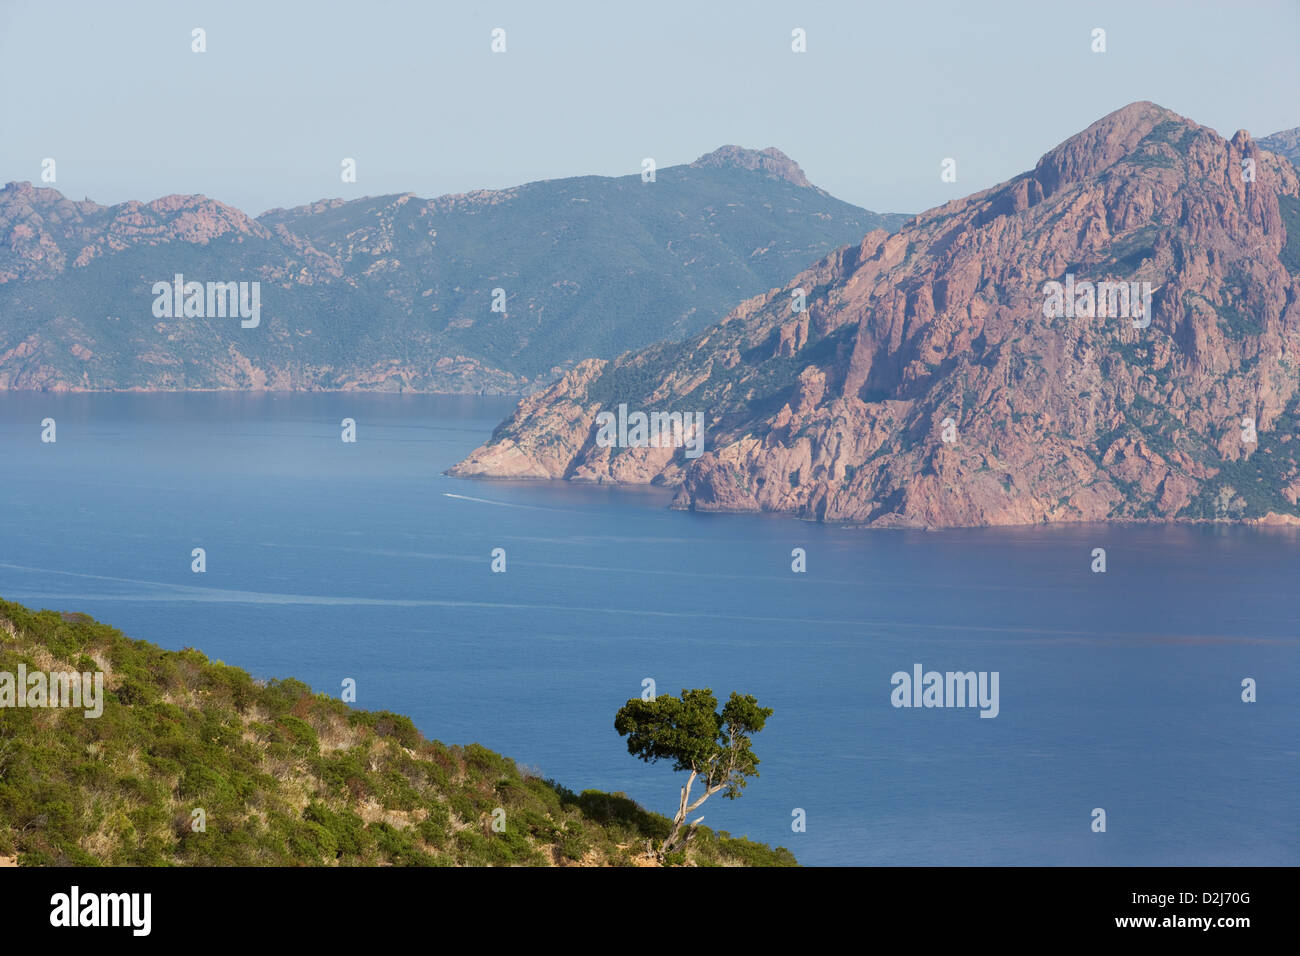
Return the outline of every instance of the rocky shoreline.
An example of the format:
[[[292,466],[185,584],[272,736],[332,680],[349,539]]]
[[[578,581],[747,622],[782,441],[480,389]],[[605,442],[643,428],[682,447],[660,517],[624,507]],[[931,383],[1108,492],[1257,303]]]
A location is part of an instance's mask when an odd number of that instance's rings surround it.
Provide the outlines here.
[[[1259,149],[1244,130],[1229,139],[1153,104],[1137,103],[1113,113],[1045,155],[1034,169],[999,186],[926,212],[893,236],[879,229],[733,311],[721,323],[684,342],[659,344],[612,360],[582,361],[555,384],[526,398],[485,444],[448,472],[457,477],[545,478],[660,485],[677,489],[674,507],[710,512],[777,512],[827,522],[882,527],[966,527],[1119,520],[1222,520],[1274,525],[1300,521],[1300,274],[1300,180],[1288,160]],[[703,454],[692,460],[673,447],[603,447],[594,440],[597,413],[623,404],[661,413],[703,414],[708,426]],[[1108,316],[1091,302],[1079,317],[1044,308],[1044,290],[1076,277],[1105,286],[1149,282],[1153,303],[1141,319]]]

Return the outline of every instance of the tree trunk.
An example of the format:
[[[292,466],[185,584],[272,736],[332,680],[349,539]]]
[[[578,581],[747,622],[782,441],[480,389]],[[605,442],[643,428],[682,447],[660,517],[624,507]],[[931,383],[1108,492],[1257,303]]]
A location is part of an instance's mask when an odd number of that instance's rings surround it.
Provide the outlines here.
[[[673,819],[673,826],[656,855],[661,862],[670,853],[677,849],[678,839],[682,830],[688,810],[688,802],[691,789],[698,773],[693,770],[687,783],[681,790],[679,807]],[[684,845],[686,841],[682,840],[680,845]]]
[[[682,833],[687,815],[697,809],[713,794],[725,788],[724,782],[708,788],[706,776],[706,791],[693,803],[689,803],[690,791],[699,772],[693,770],[686,786],[682,788],[678,811],[674,816],[672,829],[656,854],[661,863],[668,854],[684,847],[694,836],[702,817],[691,823],[683,837]]]

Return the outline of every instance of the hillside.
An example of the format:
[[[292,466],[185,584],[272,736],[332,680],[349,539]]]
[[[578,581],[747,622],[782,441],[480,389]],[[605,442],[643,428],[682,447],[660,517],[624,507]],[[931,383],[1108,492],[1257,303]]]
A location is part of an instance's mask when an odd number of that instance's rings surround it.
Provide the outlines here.
[[[547,391],[526,398],[488,442],[450,472],[454,475],[661,483],[678,488],[675,506],[705,511],[770,511],[862,525],[943,527],[1128,519],[1297,520],[1300,443],[1294,442],[1300,367],[1300,188],[1295,169],[1239,132],[1230,140],[1152,103],[1135,103],[1103,118],[1006,183],[926,212],[892,236],[879,230],[738,307],[719,324],[679,344],[661,344],[615,359],[585,361]],[[694,458],[675,448],[601,447],[595,416],[623,404],[630,409],[704,415],[704,454]],[[1078,283],[1149,283],[1150,305],[1140,317],[1141,284],[1131,313],[1106,315],[1081,297],[1077,310],[1062,311],[1062,288]],[[1240,171],[1247,156],[1257,160],[1256,179],[1246,183]],[[799,287],[807,293],[807,310],[794,312],[792,294]]]
[[[1258,144],[1260,148],[1283,156],[1296,165],[1300,166],[1300,127],[1281,131],[1259,139]]]
[[[260,682],[191,648],[174,653],[124,635],[83,615],[36,611],[0,600],[0,675],[35,672],[104,672],[102,715],[87,718],[81,709],[0,707],[0,861],[17,856],[20,865],[650,865],[644,855],[647,839],[662,840],[670,820],[646,811],[625,796],[588,790],[576,795],[561,785],[522,771],[512,761],[476,744],[459,748],[424,739],[406,716],[357,710],[291,679]],[[693,865],[794,865],[790,852],[703,829],[686,856]],[[504,832],[492,829],[495,809],[504,809]],[[204,829],[194,827],[196,808],[204,810]],[[611,747],[620,747],[611,715]]]
[[[577,361],[693,334],[720,319],[739,299],[776,287],[791,273],[876,228],[896,229],[907,217],[871,214],[810,185],[797,165],[778,151],[724,147],[692,164],[660,169],[650,184],[638,174],[616,178],[588,176],[424,200],[409,194],[350,200],[326,200],[290,210],[275,209],[255,218],[205,196],[179,196],[110,206],[71,201],[54,189],[13,182],[0,191],[0,389],[360,389],[522,394]],[[236,316],[155,316],[153,285],[178,275],[195,282],[260,282],[259,324],[245,328]],[[505,312],[492,311],[495,289],[503,289]]]

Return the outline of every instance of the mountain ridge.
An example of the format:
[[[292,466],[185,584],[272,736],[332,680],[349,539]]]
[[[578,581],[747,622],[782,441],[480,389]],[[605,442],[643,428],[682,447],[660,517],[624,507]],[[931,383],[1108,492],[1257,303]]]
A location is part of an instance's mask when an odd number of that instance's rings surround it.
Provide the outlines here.
[[[879,230],[788,280],[780,290],[748,300],[717,325],[681,343],[654,346],[613,360],[583,362],[547,391],[526,398],[485,444],[449,472],[463,477],[537,477],[657,483],[677,488],[675,507],[706,511],[771,511],[856,525],[933,527],[1131,519],[1297,521],[1300,469],[1292,443],[1300,362],[1300,195],[1295,168],[1260,150],[1243,130],[1230,139],[1154,104],[1141,101],[1115,111],[1047,152],[1032,169],[996,186],[921,213],[892,236]],[[708,423],[706,450],[694,461],[675,448],[599,447],[594,415],[621,403],[631,408],[700,410]],[[1155,293],[1145,329],[1131,319],[1047,317],[1044,289],[1077,273],[1081,280],[1147,282]],[[791,298],[797,288],[807,291],[807,311],[792,313]],[[1256,180],[1244,181],[1242,159],[1256,160]],[[1254,443],[1244,442],[1242,418],[1251,418]]]
[[[203,195],[175,195],[108,206],[71,200],[50,188],[13,183],[0,190],[0,389],[356,389],[520,393],[543,385],[579,359],[693,333],[726,312],[740,298],[770,288],[789,272],[878,226],[897,227],[907,216],[873,214],[793,181],[798,167],[781,153],[724,147],[708,163],[660,168],[652,184],[639,177],[576,177],[425,199],[407,193],[347,200],[329,199],[253,216]],[[169,282],[176,273],[198,281],[259,281],[265,319],[251,335],[212,320],[157,322],[149,312],[154,282]]]
[[[1285,157],[1295,165],[1300,166],[1300,127],[1280,131],[1261,138],[1257,142],[1261,148]]]

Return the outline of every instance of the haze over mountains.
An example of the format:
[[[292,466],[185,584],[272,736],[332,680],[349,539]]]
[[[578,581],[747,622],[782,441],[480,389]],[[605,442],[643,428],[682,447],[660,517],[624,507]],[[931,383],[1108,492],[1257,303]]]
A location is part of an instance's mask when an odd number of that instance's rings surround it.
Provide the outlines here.
[[[1295,167],[1238,131],[1230,140],[1154,104],[1141,102],[1112,113],[1043,156],[1033,169],[1001,185],[925,212],[892,236],[881,229],[740,305],[724,321],[679,344],[658,344],[615,360],[586,361],[545,392],[531,396],[453,475],[662,483],[678,488],[676,506],[707,511],[770,511],[877,526],[968,526],[1133,518],[1297,521],[1300,480],[1297,397],[1300,379],[1300,188]],[[595,416],[620,405],[646,412],[704,413],[704,455],[669,447],[601,447]],[[1047,307],[1049,281],[1078,283],[1150,282],[1148,314],[1096,317],[1096,304],[1065,314]],[[794,290],[807,291],[807,311],[795,311]],[[1251,179],[1242,160],[1255,160]]]
[[[1294,164],[1300,164],[1300,127],[1297,127],[1269,135],[1258,140],[1259,148],[1276,153],[1285,157]]]
[[[523,393],[576,361],[695,333],[721,318],[738,300],[775,286],[808,263],[876,228],[894,229],[909,217],[863,211],[812,186],[795,163],[775,149],[759,151],[726,146],[689,165],[659,169],[652,183],[640,176],[571,178],[426,200],[410,195],[327,201],[253,217],[205,196],[175,196],[108,207],[69,200],[56,190],[12,182],[0,192],[0,389],[353,389]],[[254,329],[228,317],[159,318],[152,313],[154,282],[171,282],[176,273],[196,282],[259,281],[261,321]],[[495,289],[503,290],[504,313],[492,311]]]

